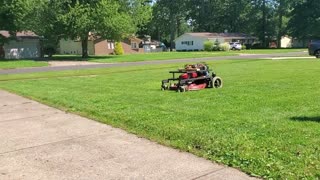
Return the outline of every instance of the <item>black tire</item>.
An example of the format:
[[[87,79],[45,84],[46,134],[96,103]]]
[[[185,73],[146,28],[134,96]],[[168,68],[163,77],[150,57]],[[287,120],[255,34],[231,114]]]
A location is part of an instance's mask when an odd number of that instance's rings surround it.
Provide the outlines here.
[[[316,58],[320,58],[320,50],[317,50],[315,53]]]
[[[212,80],[212,84],[213,86],[211,87],[216,88],[222,88],[223,86],[223,82],[221,78],[219,77],[214,77]]]

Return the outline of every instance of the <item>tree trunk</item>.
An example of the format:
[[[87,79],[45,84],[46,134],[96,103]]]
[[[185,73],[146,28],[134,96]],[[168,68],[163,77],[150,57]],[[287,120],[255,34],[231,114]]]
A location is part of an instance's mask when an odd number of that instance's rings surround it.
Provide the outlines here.
[[[278,48],[281,48],[281,40],[283,33],[282,27],[283,25],[283,11],[284,7],[283,0],[280,0],[279,3],[279,18],[278,31],[277,40],[277,44]]]
[[[263,0],[262,9],[263,13],[262,11],[263,14],[262,19],[262,43],[263,47],[267,47],[266,40],[266,0]]]
[[[180,18],[177,17],[176,19],[177,25],[177,37],[181,35],[181,23]]]
[[[86,36],[81,40],[82,44],[82,58],[87,58],[88,56],[88,36]]]
[[[170,51],[173,51],[174,45],[175,31],[176,33],[175,20],[176,20],[173,14],[173,12],[171,12],[170,15],[170,27],[171,25],[170,32]]]

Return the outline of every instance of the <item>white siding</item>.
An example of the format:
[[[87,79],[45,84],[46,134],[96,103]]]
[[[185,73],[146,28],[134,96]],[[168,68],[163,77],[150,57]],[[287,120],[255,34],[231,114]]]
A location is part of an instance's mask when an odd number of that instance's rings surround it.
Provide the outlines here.
[[[217,40],[220,42],[218,43],[222,43],[226,42],[225,39],[221,38],[210,38],[210,39],[203,37],[191,36],[187,34],[181,36],[175,41],[176,45],[176,49],[177,51],[190,50],[204,50],[204,42],[209,40],[210,41],[214,42]],[[188,42],[186,41],[193,42],[193,45],[184,44],[183,42]]]
[[[181,36],[175,41],[176,46],[176,50],[178,51],[187,50],[203,50],[204,48],[204,43],[207,39],[207,38],[191,36],[186,34]],[[187,41],[193,42],[193,45],[191,45],[183,44],[181,43]]]
[[[82,53],[82,48],[81,41],[67,40],[62,39],[61,41],[60,39],[60,54],[70,54],[81,55]],[[95,54],[94,50],[94,46],[93,41],[88,41],[88,53],[89,55],[93,55]]]
[[[4,44],[5,58],[8,59],[20,59],[27,58],[25,59],[32,58],[39,58],[41,55],[40,40],[38,39],[23,39],[18,41],[12,40],[7,44]]]
[[[281,48],[291,48],[292,46],[292,39],[288,37],[282,37],[281,42]]]

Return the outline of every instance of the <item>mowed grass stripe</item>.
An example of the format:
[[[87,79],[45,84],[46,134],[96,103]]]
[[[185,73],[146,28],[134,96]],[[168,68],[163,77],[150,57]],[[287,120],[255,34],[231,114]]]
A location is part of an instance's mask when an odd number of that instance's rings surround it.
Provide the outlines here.
[[[254,61],[217,61],[210,64],[224,80],[224,87],[220,89],[208,89],[196,92],[178,93],[170,91],[160,92],[160,81],[171,76],[168,72],[179,65],[148,66],[137,71],[130,71],[135,67],[110,69],[90,70],[90,74],[97,70],[98,76],[88,78],[84,77],[71,77],[1,82],[0,87],[37,100],[114,126],[153,140],[230,166],[239,168],[247,173],[265,178],[286,179],[299,179],[303,178],[312,179],[319,177],[320,167],[320,115],[319,111],[320,103],[320,82],[317,78],[320,74],[320,62],[315,60],[286,60],[276,61],[272,60]],[[98,73],[117,72],[119,73],[102,74]],[[89,71],[80,71],[84,74]]]
[[[35,67],[39,67],[48,66],[48,63],[44,61],[40,61],[26,60],[1,60],[0,58],[0,70],[3,69],[11,69],[20,68]]]

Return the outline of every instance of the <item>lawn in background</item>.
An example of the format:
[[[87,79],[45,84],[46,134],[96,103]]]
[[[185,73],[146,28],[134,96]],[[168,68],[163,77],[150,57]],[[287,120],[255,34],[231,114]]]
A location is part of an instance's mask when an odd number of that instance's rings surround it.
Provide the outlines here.
[[[17,68],[34,67],[39,67],[48,66],[48,63],[46,62],[41,61],[25,60],[0,60],[0,69],[12,69]]]
[[[133,62],[142,61],[163,60],[177,59],[192,58],[212,57],[225,56],[233,56],[237,55],[237,53],[233,51],[225,52],[207,52],[202,51],[198,52],[172,52],[150,53],[142,53],[132,54],[118,55],[96,56],[92,56],[84,60],[86,60],[96,62],[108,63],[119,62]],[[82,60],[81,56],[75,55],[56,55],[51,59],[54,60]]]
[[[298,49],[288,48],[285,48],[281,49],[253,49],[243,50],[238,53],[251,54],[271,54],[282,53],[299,52],[306,52],[304,56],[308,56],[307,51],[307,49],[300,49],[302,48]]]
[[[199,58],[209,57],[230,56],[236,56],[242,54],[271,54],[280,53],[297,52],[301,52],[306,50],[304,49],[264,49],[260,50],[252,50],[232,51],[224,52],[220,51],[210,52],[206,52],[202,51],[198,52],[171,52],[153,53],[133,54],[129,54],[117,56],[113,55],[103,56],[92,56],[87,59],[82,59],[81,56],[73,55],[55,55],[51,60],[86,60],[96,62],[106,63],[123,62],[134,62],[141,61],[164,60],[178,59]]]
[[[32,78],[42,78],[47,76],[49,79],[20,80],[4,81],[0,82],[0,87],[47,104],[94,119],[98,121],[118,127],[160,143],[180,149],[232,167],[236,167],[249,174],[265,178],[282,179],[315,179],[320,177],[320,115],[319,111],[320,103],[320,82],[318,78],[320,74],[320,61],[316,60],[241,60],[211,62],[210,65],[225,82],[223,89],[206,89],[201,91],[180,93],[170,91],[160,92],[160,81],[171,76],[168,72],[180,67],[184,64],[134,67],[90,70],[78,71],[38,73],[33,75],[23,75]],[[22,74],[7,76],[16,79],[23,78]]]

